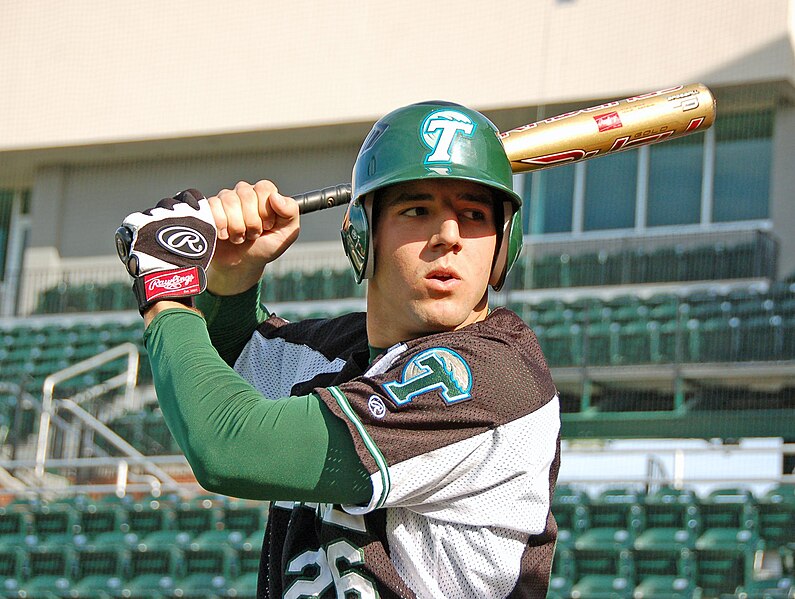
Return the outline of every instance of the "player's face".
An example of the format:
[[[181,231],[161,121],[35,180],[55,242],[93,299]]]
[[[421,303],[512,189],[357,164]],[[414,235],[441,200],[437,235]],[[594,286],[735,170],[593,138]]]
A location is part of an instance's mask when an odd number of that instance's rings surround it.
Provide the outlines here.
[[[382,347],[435,332],[454,330],[483,319],[488,314],[487,289],[496,242],[493,192],[487,187],[469,181],[430,179],[399,184],[386,189],[379,199],[380,211],[374,236],[375,270],[368,284],[368,334],[371,345]]]

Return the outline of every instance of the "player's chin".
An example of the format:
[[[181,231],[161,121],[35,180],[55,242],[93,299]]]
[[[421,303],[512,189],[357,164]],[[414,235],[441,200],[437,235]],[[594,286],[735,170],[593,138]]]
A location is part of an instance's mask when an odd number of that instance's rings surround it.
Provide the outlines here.
[[[472,310],[466,309],[459,299],[452,298],[430,299],[427,304],[417,311],[417,314],[427,332],[442,332],[456,330],[474,322],[476,318]]]

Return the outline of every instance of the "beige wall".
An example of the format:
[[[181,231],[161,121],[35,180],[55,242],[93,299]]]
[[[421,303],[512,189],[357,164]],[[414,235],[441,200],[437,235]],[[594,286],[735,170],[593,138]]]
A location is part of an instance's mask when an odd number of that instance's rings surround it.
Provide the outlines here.
[[[496,0],[491,2],[440,0],[322,2],[318,0],[193,0],[120,2],[34,0],[2,3],[0,15],[0,151],[263,130],[328,123],[368,121],[398,105],[433,97],[454,100],[483,109],[627,95],[680,83],[700,81],[714,85],[770,79],[792,80],[794,72],[789,0],[631,0]]]

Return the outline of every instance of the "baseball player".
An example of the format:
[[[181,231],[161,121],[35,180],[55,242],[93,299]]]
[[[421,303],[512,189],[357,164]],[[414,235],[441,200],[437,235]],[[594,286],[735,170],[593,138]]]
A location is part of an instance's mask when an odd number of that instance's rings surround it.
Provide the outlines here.
[[[520,198],[512,189],[512,171],[493,124],[479,113],[454,103],[426,102],[397,109],[377,122],[361,147],[353,171],[352,196],[342,227],[342,241],[357,281],[367,283],[367,312],[292,323],[266,311],[259,303],[259,284],[265,266],[283,253],[299,234],[299,207],[268,181],[239,185],[208,199],[192,189],[126,218],[116,237],[120,256],[134,278],[133,287],[146,323],[145,340],[163,416],[203,487],[213,492],[271,501],[259,573],[259,597],[543,598],[546,594],[557,529],[549,508],[559,466],[559,405],[556,390],[534,334],[511,310],[488,308],[488,286],[499,289],[521,248]]]

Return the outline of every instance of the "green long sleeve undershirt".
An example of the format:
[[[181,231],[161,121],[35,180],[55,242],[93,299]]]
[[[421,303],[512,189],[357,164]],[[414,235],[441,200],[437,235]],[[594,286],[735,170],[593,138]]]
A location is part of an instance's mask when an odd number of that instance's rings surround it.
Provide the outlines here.
[[[204,319],[194,311],[176,308],[159,313],[145,331],[144,340],[149,355],[157,393],[165,421],[188,460],[200,484],[207,490],[242,498],[322,502],[348,504],[365,503],[371,498],[372,489],[368,474],[358,457],[350,434],[344,423],[314,394],[272,401],[265,398],[223,361],[211,343]]]

